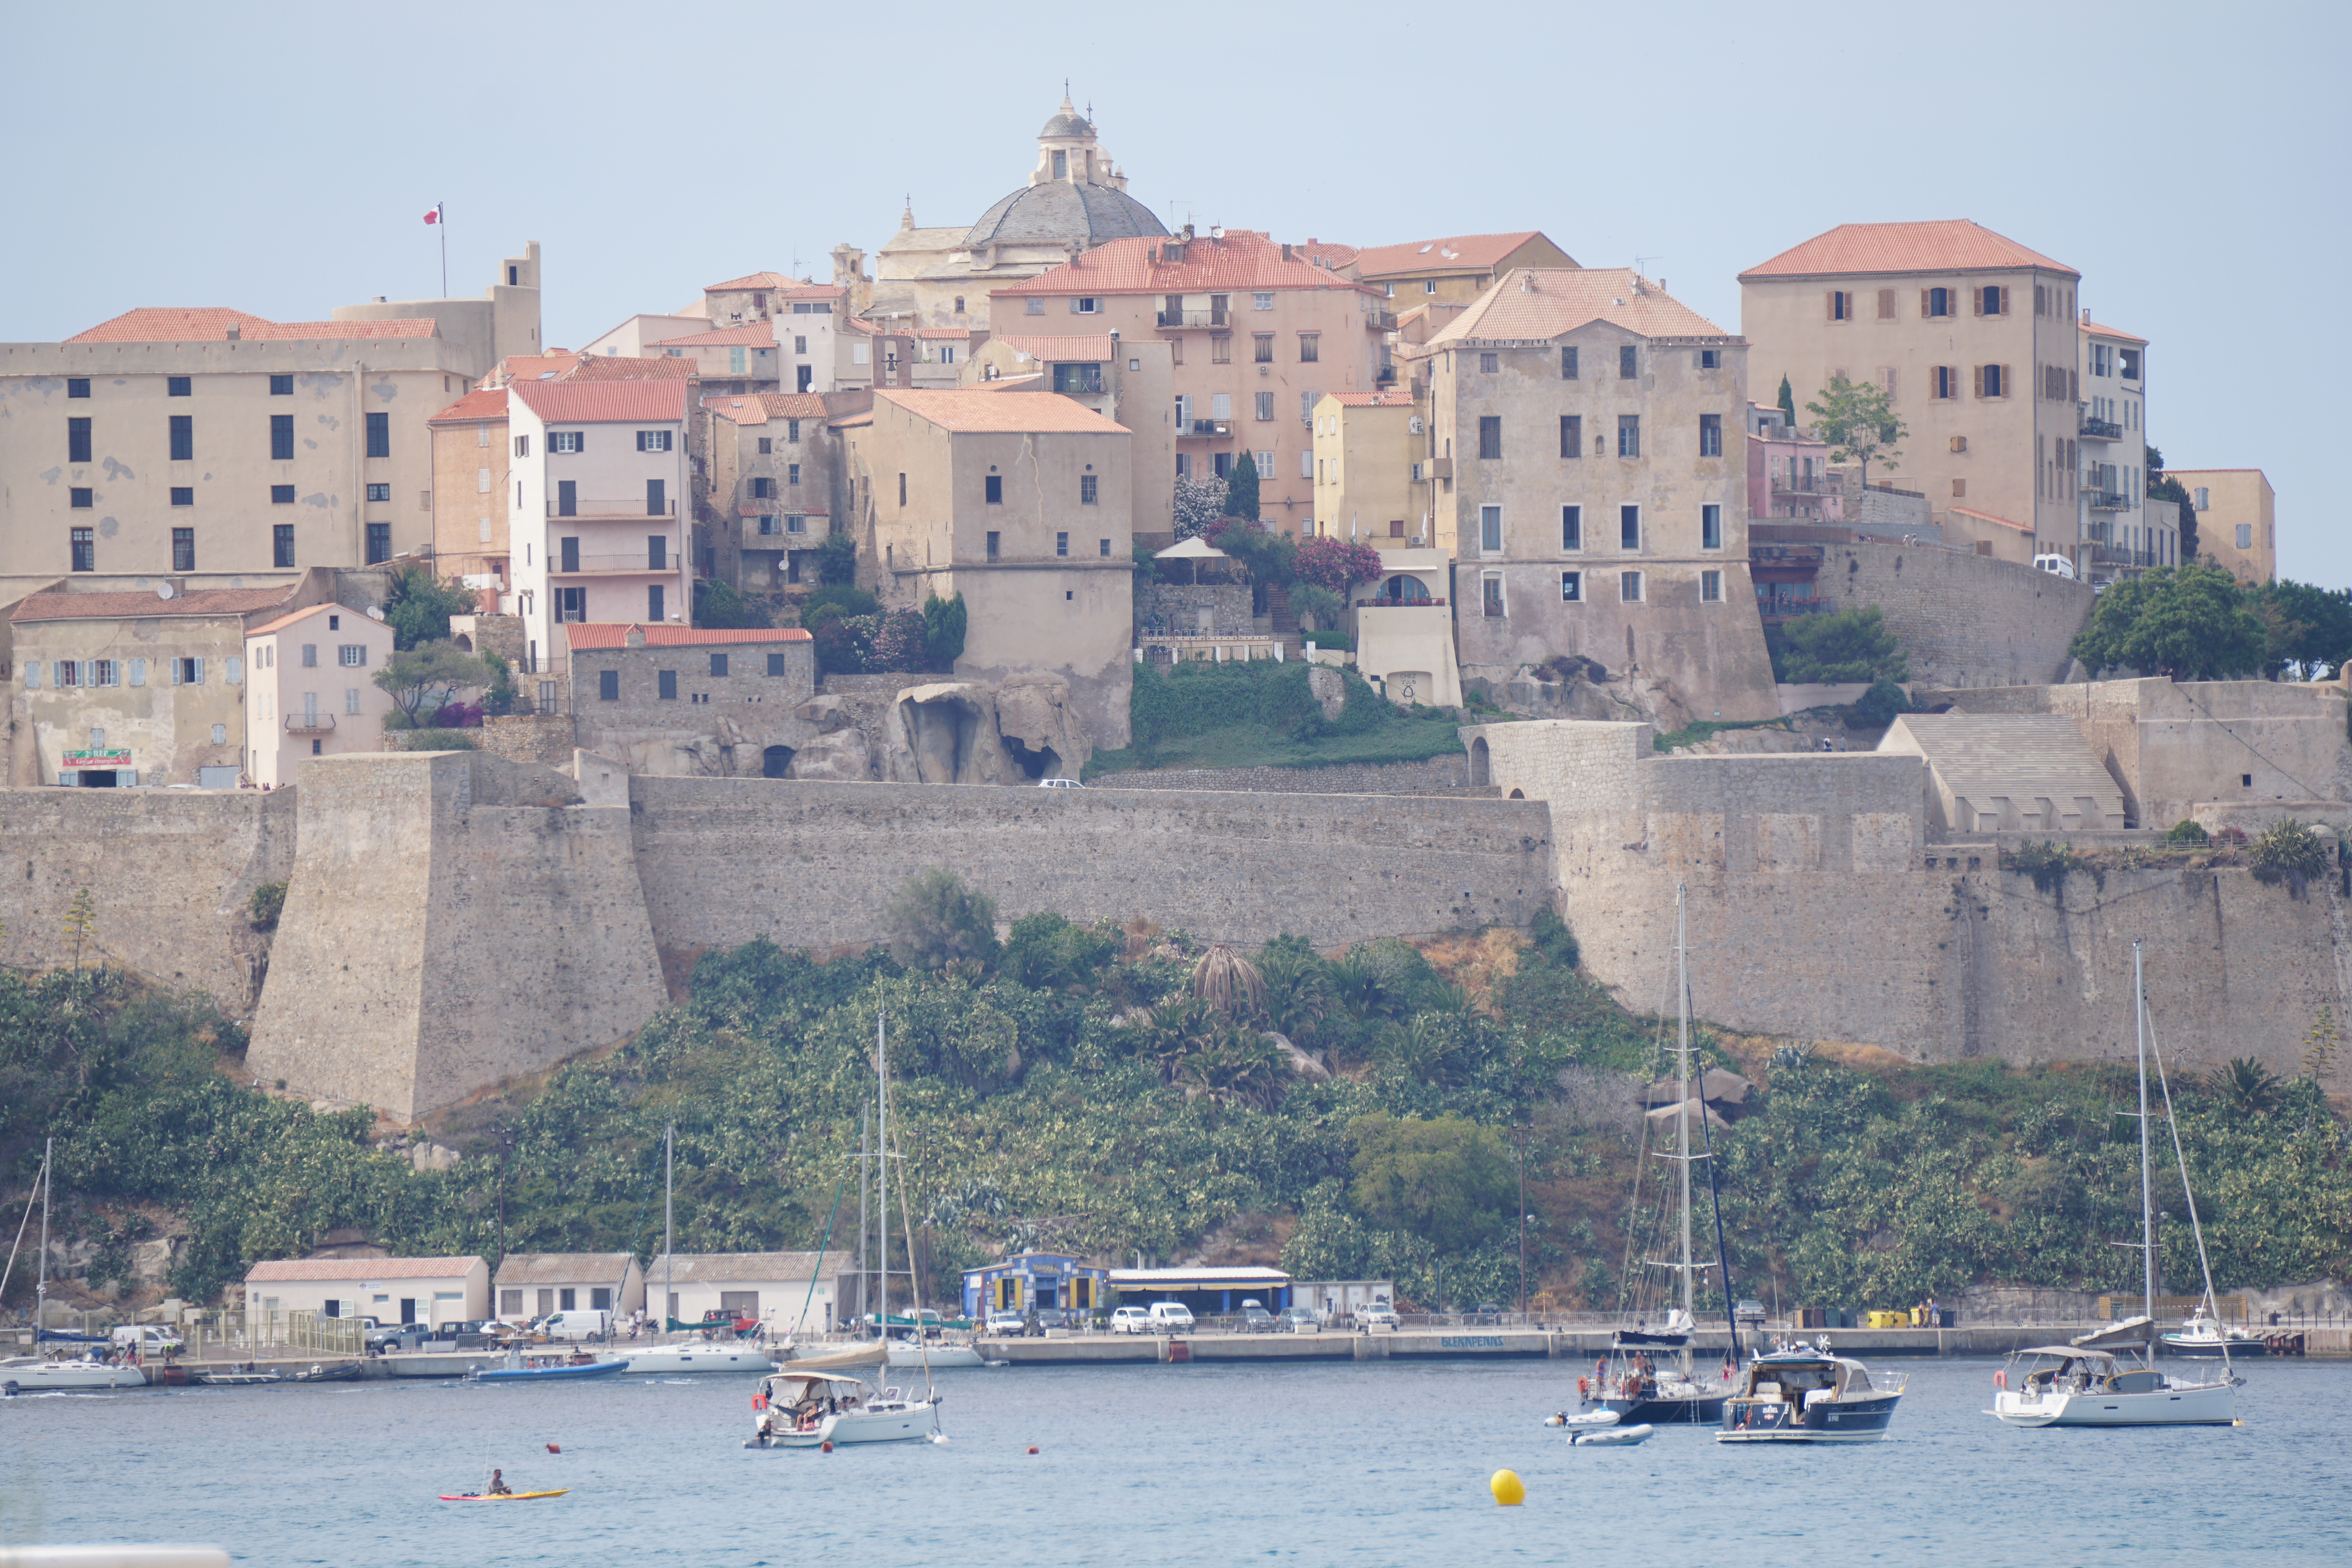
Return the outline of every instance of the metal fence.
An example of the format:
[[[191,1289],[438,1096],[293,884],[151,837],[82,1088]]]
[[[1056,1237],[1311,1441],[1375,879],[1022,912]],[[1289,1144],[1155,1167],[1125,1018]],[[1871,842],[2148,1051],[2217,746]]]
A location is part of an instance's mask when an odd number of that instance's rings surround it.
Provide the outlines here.
[[[188,1359],[257,1359],[289,1354],[352,1357],[366,1354],[363,1323],[358,1318],[327,1317],[312,1311],[281,1311],[247,1312],[219,1311],[188,1314],[180,1330],[186,1343],[180,1355]]]

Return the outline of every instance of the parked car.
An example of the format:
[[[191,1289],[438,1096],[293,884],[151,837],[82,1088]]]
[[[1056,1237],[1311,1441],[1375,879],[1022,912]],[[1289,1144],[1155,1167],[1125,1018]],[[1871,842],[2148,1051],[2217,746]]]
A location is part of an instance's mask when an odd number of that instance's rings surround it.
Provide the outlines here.
[[[1017,1336],[1025,1333],[1025,1318],[1018,1312],[1000,1311],[988,1313],[984,1322],[983,1332],[990,1336]]]
[[[1034,1310],[1028,1316],[1032,1333],[1041,1335],[1050,1330],[1071,1327],[1075,1315],[1062,1309],[1052,1307],[1041,1307]]]
[[[535,1331],[549,1342],[579,1341],[610,1336],[614,1316],[609,1310],[591,1309],[575,1309],[550,1313],[534,1325]]]
[[[1401,1327],[1399,1318],[1393,1308],[1384,1301],[1377,1301],[1370,1305],[1357,1308],[1354,1314],[1357,1326],[1365,1332],[1394,1333]]]
[[[1752,1299],[1738,1301],[1734,1309],[1736,1322],[1746,1324],[1762,1325],[1766,1317],[1766,1312],[1761,1302]]]
[[[2032,565],[2036,570],[2048,572],[2068,580],[2076,580],[2077,574],[2074,565],[2069,557],[2060,554],[2046,553],[2035,555]]]
[[[1051,789],[1082,789],[1087,787],[1078,779],[1063,778],[1046,778],[1037,780],[1040,787]]]
[[[1249,1333],[1273,1333],[1275,1322],[1274,1315],[1264,1307],[1263,1303],[1255,1300],[1245,1300],[1241,1305],[1239,1312],[1240,1322],[1239,1332]]]
[[[1321,1323],[1312,1308],[1295,1305],[1285,1309],[1276,1316],[1274,1332],[1297,1333],[1315,1333],[1320,1332]]]
[[[176,1353],[184,1348],[184,1341],[177,1330],[155,1324],[121,1325],[110,1330],[110,1343],[117,1350],[133,1348],[142,1356]]]
[[[1153,1327],[1150,1313],[1142,1306],[1122,1306],[1116,1309],[1111,1315],[1110,1323],[1111,1332],[1118,1333],[1139,1333],[1152,1332]]]
[[[1164,1301],[1152,1303],[1149,1310],[1149,1321],[1152,1332],[1171,1333],[1192,1330],[1194,1325],[1194,1319],[1190,1308],[1180,1302]]]
[[[404,1335],[413,1331],[410,1325],[377,1323],[373,1319],[362,1320],[366,1325],[363,1332],[365,1347],[372,1353],[394,1346]]]

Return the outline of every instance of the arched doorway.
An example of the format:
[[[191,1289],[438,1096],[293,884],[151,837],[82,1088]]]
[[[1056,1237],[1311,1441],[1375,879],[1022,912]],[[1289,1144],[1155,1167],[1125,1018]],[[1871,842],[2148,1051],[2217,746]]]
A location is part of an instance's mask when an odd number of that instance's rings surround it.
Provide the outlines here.
[[[1380,591],[1381,597],[1392,603],[1427,603],[1432,600],[1427,587],[1418,578],[1404,574],[1398,574],[1387,579]]]
[[[765,747],[762,754],[762,776],[769,779],[782,779],[790,777],[789,770],[794,753],[793,748],[779,745]]]
[[[1472,742],[1469,757],[1470,784],[1474,786],[1484,786],[1491,784],[1488,744],[1482,736]]]

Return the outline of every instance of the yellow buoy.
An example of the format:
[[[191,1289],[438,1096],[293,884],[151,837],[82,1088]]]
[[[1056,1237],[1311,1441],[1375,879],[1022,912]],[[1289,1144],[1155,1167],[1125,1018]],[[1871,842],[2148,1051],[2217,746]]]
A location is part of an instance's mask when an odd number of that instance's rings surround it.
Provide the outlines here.
[[[1489,1486],[1496,1501],[1501,1506],[1517,1506],[1524,1502],[1527,1493],[1525,1486],[1518,1476],[1512,1470],[1507,1469],[1496,1471],[1490,1479]]]

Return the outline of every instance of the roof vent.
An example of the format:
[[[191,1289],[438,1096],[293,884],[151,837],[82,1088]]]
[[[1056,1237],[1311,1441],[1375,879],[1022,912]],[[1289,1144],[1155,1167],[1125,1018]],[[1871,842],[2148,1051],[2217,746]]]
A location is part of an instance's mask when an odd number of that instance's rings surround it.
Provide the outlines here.
[[[1417,254],[1428,254],[1433,247],[1434,242],[1424,244],[1418,248]]]
[[[1530,272],[1521,272],[1520,277],[1520,291],[1532,294],[1538,290],[1534,275]]]
[[[232,323],[226,328],[226,340],[236,341],[241,340],[241,325]]]

